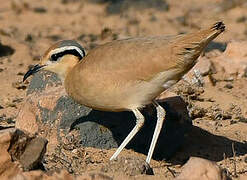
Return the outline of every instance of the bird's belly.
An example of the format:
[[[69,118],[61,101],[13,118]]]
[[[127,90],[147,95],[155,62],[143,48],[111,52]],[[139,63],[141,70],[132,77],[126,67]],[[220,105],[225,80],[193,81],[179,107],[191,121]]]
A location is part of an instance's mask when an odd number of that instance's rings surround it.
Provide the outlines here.
[[[164,91],[168,89],[178,82],[178,81],[180,78],[179,74],[175,71],[166,71],[159,74],[149,81],[144,81],[134,87],[132,91],[132,94],[130,94],[129,98],[127,98],[128,105],[130,109],[133,109],[142,107],[148,104],[158,96]]]
[[[116,86],[114,88],[111,84],[111,87],[105,87],[99,90],[92,87],[86,91],[79,93],[76,94],[74,90],[73,93],[68,93],[72,98],[80,104],[84,105],[93,109],[107,111],[116,111],[114,112],[123,111],[128,111],[134,109],[141,108],[148,104],[163,91],[166,89],[162,85],[158,87],[159,86],[152,86],[152,84],[144,82],[145,83],[141,82],[137,84],[125,84],[120,87]]]
[[[101,91],[101,95],[90,98],[89,97],[89,96],[82,98],[85,99],[81,101],[84,105],[88,106],[94,109],[108,111],[123,111],[143,108],[146,105],[151,103],[153,99],[154,99],[158,96],[164,91],[173,85],[178,81],[175,80],[170,80],[164,83],[161,82],[157,84],[150,82],[140,82],[136,84],[126,84],[120,88],[114,87],[114,91],[108,90],[110,91]]]
[[[166,81],[152,82],[145,83],[147,82],[143,82],[140,86],[140,87],[134,89],[132,94],[126,99],[128,106],[129,109],[132,109],[144,107],[145,105],[149,104],[158,96],[164,91],[166,90],[175,84],[176,84],[177,80],[170,80]]]

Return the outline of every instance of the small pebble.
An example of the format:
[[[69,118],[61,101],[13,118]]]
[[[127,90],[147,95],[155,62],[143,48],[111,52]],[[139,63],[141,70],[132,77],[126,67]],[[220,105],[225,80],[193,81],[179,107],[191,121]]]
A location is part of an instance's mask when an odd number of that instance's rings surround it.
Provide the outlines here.
[[[233,85],[228,83],[228,85],[227,83],[224,87],[228,89],[232,89],[233,87]]]

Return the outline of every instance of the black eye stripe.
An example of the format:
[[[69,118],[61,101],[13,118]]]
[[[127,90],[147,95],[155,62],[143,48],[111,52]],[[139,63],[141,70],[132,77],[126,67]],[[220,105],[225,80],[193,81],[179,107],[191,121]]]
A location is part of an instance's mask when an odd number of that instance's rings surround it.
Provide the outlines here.
[[[56,61],[61,57],[65,55],[70,54],[76,56],[81,60],[85,55],[85,52],[83,51],[82,50],[83,56],[76,50],[74,49],[70,49],[72,50],[66,50],[55,54],[51,55],[51,59],[49,60],[54,61]]]

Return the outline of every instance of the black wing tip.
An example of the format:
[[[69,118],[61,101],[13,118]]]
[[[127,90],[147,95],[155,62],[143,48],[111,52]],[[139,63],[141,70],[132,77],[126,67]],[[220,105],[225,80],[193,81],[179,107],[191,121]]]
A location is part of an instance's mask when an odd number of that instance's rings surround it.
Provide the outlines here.
[[[212,29],[217,30],[219,30],[221,32],[225,31],[225,23],[224,25],[223,21],[218,21],[220,22],[216,22],[213,26]]]

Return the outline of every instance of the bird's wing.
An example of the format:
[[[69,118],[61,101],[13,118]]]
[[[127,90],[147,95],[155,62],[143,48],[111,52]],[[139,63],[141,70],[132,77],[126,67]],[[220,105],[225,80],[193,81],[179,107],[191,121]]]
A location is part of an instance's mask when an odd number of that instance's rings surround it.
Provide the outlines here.
[[[104,75],[108,74],[113,76],[123,76],[127,80],[148,80],[158,73],[166,70],[176,65],[176,63],[172,57],[171,41],[174,41],[174,37],[160,36],[161,37],[141,38],[133,38],[122,40],[115,41],[99,46],[88,53],[88,55],[82,61],[80,65],[82,69],[90,71],[96,73],[93,75],[97,75],[97,72],[104,73]]]

